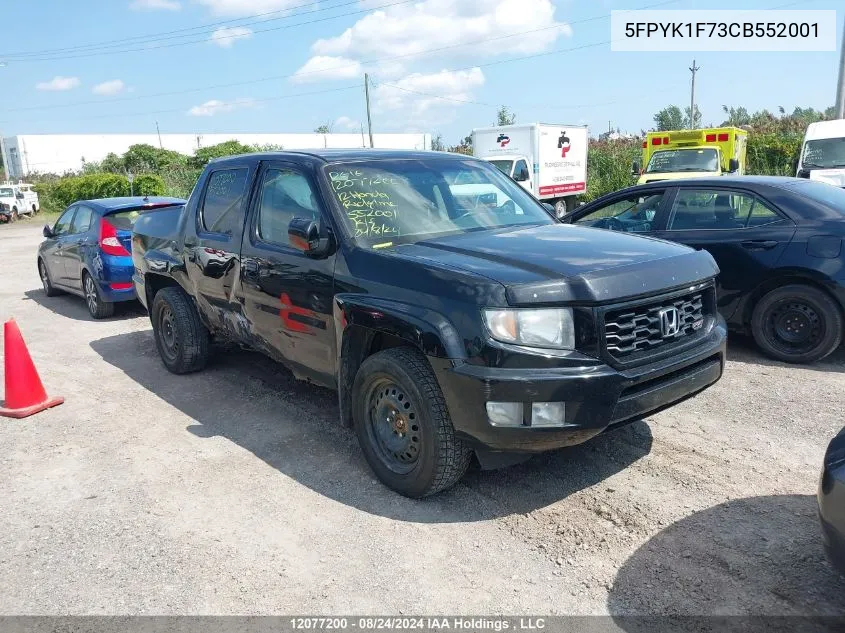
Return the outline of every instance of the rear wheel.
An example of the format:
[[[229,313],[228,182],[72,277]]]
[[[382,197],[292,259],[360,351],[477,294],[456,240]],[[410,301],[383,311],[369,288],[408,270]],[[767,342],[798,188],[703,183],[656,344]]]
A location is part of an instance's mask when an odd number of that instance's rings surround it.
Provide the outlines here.
[[[566,214],[569,210],[568,208],[567,201],[564,197],[560,199],[556,200],[554,204],[555,214],[558,219],[562,219]]]
[[[61,292],[53,287],[49,275],[49,273],[43,260],[39,258],[38,265],[39,275],[41,279],[43,288],[47,297],[52,297],[61,294]]]
[[[206,365],[209,354],[209,333],[201,321],[195,305],[180,287],[166,287],[157,293],[152,303],[151,316],[156,345],[163,362],[168,370],[177,374],[183,374],[201,370]]]
[[[754,308],[752,319],[752,333],[759,347],[768,355],[778,360],[793,363],[808,363],[820,360],[835,351],[842,339],[843,319],[839,308],[827,294],[814,287],[798,284],[792,284],[774,290],[763,296]]]
[[[360,445],[371,468],[385,485],[405,496],[419,498],[434,494],[451,486],[463,476],[469,465],[472,451],[456,436],[441,390],[425,357],[415,350],[407,348],[393,348],[376,353],[365,360],[355,377],[352,394],[353,421]]]
[[[87,272],[84,272],[82,281],[85,298],[88,309],[93,318],[100,319],[111,317],[114,312],[114,304],[110,302],[106,302],[101,298],[99,290],[95,281]]]
[[[11,221],[16,221],[20,218],[19,213],[17,207],[13,207],[11,214]]]

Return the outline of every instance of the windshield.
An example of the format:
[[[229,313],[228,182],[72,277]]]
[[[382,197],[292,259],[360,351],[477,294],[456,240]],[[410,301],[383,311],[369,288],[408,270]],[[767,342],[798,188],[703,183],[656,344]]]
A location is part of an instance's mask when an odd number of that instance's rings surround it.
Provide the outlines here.
[[[789,182],[787,186],[797,193],[803,196],[821,204],[845,216],[845,189],[827,183],[801,179],[796,179]]]
[[[802,166],[806,168],[830,168],[845,167],[845,138],[829,138],[816,140],[807,141],[804,148],[804,154]]]
[[[433,158],[422,160],[369,161],[329,165],[326,169],[335,197],[343,210],[342,219],[347,229],[359,245],[376,248],[424,240],[433,237],[507,226],[556,223],[545,209],[520,187],[506,178],[497,170],[480,161]]]
[[[492,161],[488,161],[506,175],[510,176],[514,160],[492,160]]]
[[[718,155],[716,150],[712,148],[673,150],[658,151],[653,154],[646,169],[646,173],[655,173],[709,171],[715,172],[719,171]]]
[[[0,197],[13,197],[14,195],[13,189],[8,187],[0,187]]]

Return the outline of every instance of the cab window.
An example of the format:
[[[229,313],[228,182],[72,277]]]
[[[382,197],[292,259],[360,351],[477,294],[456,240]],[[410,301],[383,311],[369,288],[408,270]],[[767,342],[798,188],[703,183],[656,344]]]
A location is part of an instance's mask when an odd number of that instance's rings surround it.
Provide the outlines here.
[[[242,217],[240,213],[249,169],[245,168],[225,169],[215,171],[210,175],[202,205],[201,216],[202,226],[206,231],[231,235],[238,222]]]
[[[313,189],[305,176],[297,171],[272,168],[266,171],[262,182],[258,213],[258,236],[263,241],[284,245],[289,245],[288,228],[292,218],[302,218],[319,220],[320,214]]]
[[[652,230],[654,221],[658,210],[664,198],[665,192],[661,191],[644,194],[634,194],[608,203],[577,219],[574,223],[585,226],[628,232],[647,232]]]
[[[70,231],[71,234],[78,234],[85,233],[89,230],[93,214],[92,209],[86,206],[79,206],[76,214],[73,220]]]

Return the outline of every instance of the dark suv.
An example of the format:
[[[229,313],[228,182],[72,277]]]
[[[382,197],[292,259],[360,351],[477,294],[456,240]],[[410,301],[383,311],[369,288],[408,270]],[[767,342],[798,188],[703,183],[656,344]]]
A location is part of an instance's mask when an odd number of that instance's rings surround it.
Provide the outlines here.
[[[137,294],[149,309],[157,346],[166,367],[177,374],[198,370],[206,363],[211,338],[232,341],[255,348],[288,365],[297,376],[338,390],[341,422],[354,427],[367,460],[383,483],[408,496],[421,497],[447,488],[463,475],[474,452],[484,467],[505,464],[514,453],[523,455],[583,442],[603,431],[643,417],[692,396],[720,379],[724,364],[725,324],[716,311],[714,281],[718,270],[710,254],[668,242],[560,224],[534,198],[488,163],[463,156],[428,152],[329,150],[246,155],[214,161],[206,168],[185,208],[142,216],[134,227],[133,250]]]

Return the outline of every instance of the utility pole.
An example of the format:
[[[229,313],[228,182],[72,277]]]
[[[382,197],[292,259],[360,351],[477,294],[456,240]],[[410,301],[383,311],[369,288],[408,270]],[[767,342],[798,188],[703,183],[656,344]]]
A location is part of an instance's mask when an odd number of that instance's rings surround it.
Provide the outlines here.
[[[158,121],[156,121],[156,126],[158,138],[160,146],[160,149],[164,149],[163,147],[159,126]]]
[[[370,148],[374,148],[370,108],[369,85],[369,80],[368,75],[366,72],[364,76],[365,80],[365,88],[366,108],[369,134]]]
[[[696,66],[694,59],[693,64],[689,69],[692,73],[691,90],[690,115],[690,129],[695,129],[695,114],[696,110],[695,99],[695,74],[701,68]]]
[[[845,119],[845,24],[843,27],[843,36],[841,44],[841,51],[839,72],[837,92],[835,104],[836,119]]]

